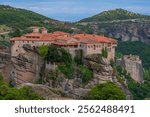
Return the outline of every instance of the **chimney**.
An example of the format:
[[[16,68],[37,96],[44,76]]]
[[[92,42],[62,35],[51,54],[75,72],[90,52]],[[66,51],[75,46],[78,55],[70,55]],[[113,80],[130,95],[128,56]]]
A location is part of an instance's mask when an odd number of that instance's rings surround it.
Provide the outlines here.
[[[39,33],[39,27],[35,27],[37,26],[33,27],[33,33]]]
[[[47,34],[47,30],[44,26],[42,29],[42,34]]]

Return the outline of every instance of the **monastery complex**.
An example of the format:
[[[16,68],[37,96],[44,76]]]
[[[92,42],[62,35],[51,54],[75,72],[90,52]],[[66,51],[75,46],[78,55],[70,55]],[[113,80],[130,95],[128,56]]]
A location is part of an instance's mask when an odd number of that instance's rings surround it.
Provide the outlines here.
[[[101,54],[103,48],[107,48],[108,52],[108,59],[114,59],[115,53],[115,48],[117,45],[117,41],[113,39],[106,37],[93,34],[71,34],[63,32],[59,32],[59,31],[51,33],[48,33],[46,28],[42,28],[42,30],[40,33],[40,28],[38,27],[31,27],[33,28],[33,32],[29,34],[25,34],[20,37],[16,37],[11,39],[12,46],[11,49],[11,56],[15,57],[19,55],[21,53],[25,53],[25,50],[23,49],[23,45],[27,44],[31,45],[31,46],[33,49],[42,45],[55,45],[59,47],[64,48],[70,52],[73,57],[74,57],[75,53],[75,50],[79,50],[79,49],[83,50],[83,52],[84,56],[92,54]]]

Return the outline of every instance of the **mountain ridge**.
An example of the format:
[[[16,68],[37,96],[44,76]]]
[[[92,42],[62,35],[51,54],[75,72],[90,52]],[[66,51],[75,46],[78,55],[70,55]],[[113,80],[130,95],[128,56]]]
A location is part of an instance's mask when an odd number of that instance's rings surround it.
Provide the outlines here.
[[[123,9],[117,9],[113,10],[108,10],[88,18],[83,19],[75,24],[80,28],[83,29],[88,32],[97,34],[101,34],[106,36],[114,38],[121,41],[140,41],[150,45],[150,16],[144,15],[138,13],[134,13]]]
[[[102,21],[106,21],[119,20],[131,19],[144,18],[148,18],[149,20],[150,16],[137,13],[132,12],[124,9],[118,8],[116,9],[104,11],[93,16],[80,20],[79,22],[85,22],[96,21],[100,21],[98,22]]]
[[[15,8],[8,5],[0,5],[0,25],[5,25],[13,29],[19,29],[23,30],[31,26],[36,26],[45,27],[51,32],[58,30],[62,31],[71,32],[72,32],[72,29],[71,29],[74,25],[70,23],[66,22],[62,22],[55,19],[49,18],[45,16],[34,12],[29,10],[19,8]]]

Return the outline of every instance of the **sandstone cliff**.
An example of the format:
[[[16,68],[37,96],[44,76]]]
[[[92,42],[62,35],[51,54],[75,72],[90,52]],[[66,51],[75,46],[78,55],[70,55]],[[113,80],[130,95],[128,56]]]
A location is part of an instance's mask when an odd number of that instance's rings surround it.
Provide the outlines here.
[[[43,65],[43,61],[39,56],[36,51],[31,49],[30,45],[24,45],[24,47],[23,47],[25,51],[25,53],[21,53],[16,57],[11,57],[12,66],[11,69],[11,75],[10,73],[11,78],[14,82],[18,84],[27,83],[35,82],[39,77],[39,75],[41,68]]]
[[[135,80],[136,82],[140,82],[139,83],[143,81],[143,71],[142,62],[139,57],[140,56],[130,55],[126,55],[122,58],[117,60],[117,63],[123,67],[123,68],[127,70],[128,74],[129,72],[130,74],[134,81]]]
[[[84,64],[87,68],[92,70],[93,72],[93,77],[88,83],[84,84],[82,81],[81,75],[77,66],[76,65],[74,76],[74,78],[70,79],[68,79],[65,75],[54,69],[49,68],[45,69],[43,78],[42,79],[43,86],[44,85],[52,88],[61,90],[66,96],[71,98],[74,99],[81,99],[88,94],[89,91],[98,84],[106,83],[107,82],[112,81],[122,89],[126,95],[127,96],[126,99],[132,99],[131,93],[130,92],[127,87],[123,86],[124,85],[118,82],[114,73],[114,69],[111,66],[109,61],[105,58],[104,58],[97,54],[93,54],[95,55],[90,55],[85,58],[84,59]]]
[[[4,81],[9,82],[10,82],[10,78],[11,64],[11,59],[10,52],[7,50],[3,50],[3,52],[0,52],[0,72],[1,72],[4,79]]]

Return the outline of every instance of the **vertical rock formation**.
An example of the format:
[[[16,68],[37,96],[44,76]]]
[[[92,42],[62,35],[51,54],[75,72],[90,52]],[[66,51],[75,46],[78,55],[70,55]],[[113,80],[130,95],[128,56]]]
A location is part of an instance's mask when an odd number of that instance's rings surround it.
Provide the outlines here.
[[[137,82],[142,82],[143,80],[143,71],[142,62],[139,57],[140,56],[132,55],[126,55],[121,59],[117,60],[119,64],[123,66],[127,71],[129,74],[130,72],[131,77]]]
[[[0,71],[4,79],[4,81],[9,82],[10,80],[10,72],[11,60],[10,56],[11,58],[10,53],[10,52],[3,50],[1,51],[0,52]]]
[[[38,55],[36,51],[31,48],[30,49],[30,45],[26,45],[23,47],[25,51],[25,53],[21,53],[16,57],[12,57],[11,59],[12,63],[11,74],[11,79],[15,81],[15,83],[19,84],[26,83],[31,83],[35,81],[35,80],[39,78],[39,74],[42,66],[43,65],[43,61],[41,59]]]

